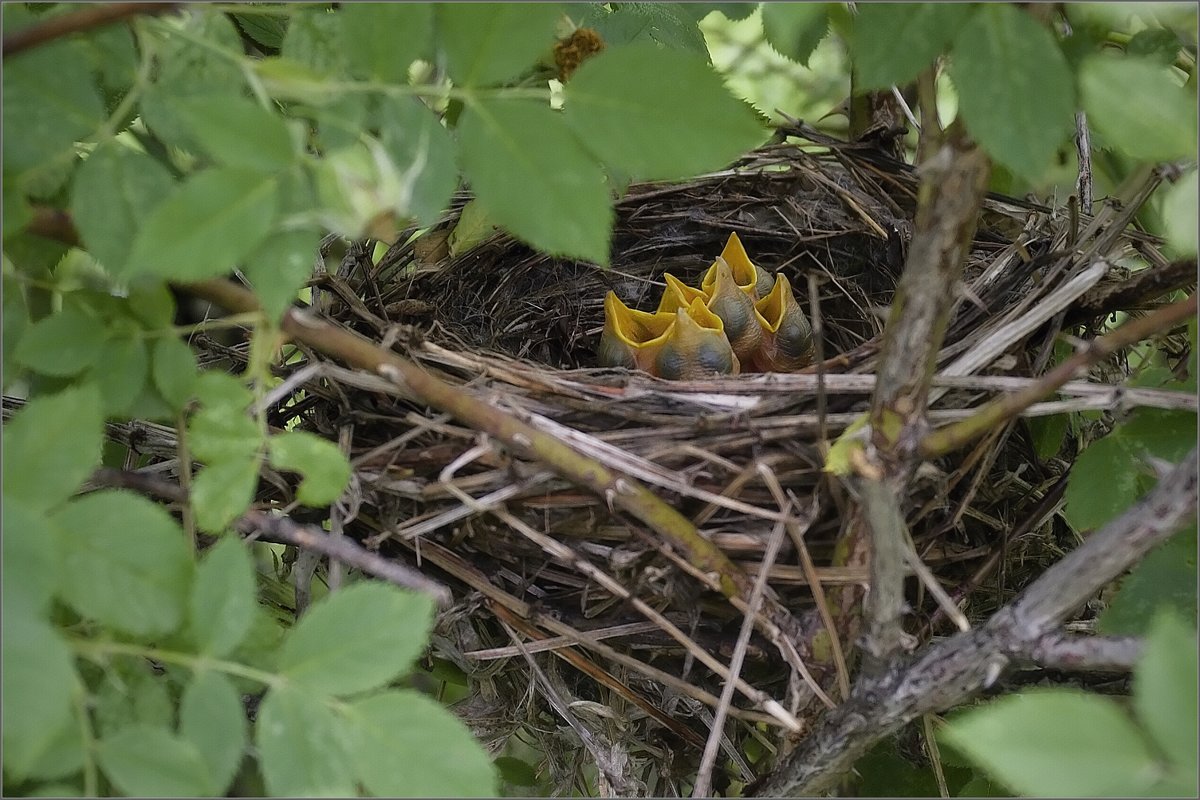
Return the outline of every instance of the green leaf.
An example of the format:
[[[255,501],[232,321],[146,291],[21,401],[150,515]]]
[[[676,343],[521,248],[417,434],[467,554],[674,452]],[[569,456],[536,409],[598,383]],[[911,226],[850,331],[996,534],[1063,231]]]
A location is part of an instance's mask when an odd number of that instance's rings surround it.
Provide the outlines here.
[[[245,33],[257,43],[271,49],[276,49],[280,48],[288,28],[288,18],[250,13],[236,13],[232,15]]]
[[[448,239],[449,252],[452,258],[470,250],[488,239],[496,233],[497,228],[477,199],[472,198],[460,211],[459,218]]]
[[[140,278],[130,282],[128,290],[128,310],[149,330],[163,330],[173,326],[177,309],[174,296],[164,280],[150,278]]]
[[[152,363],[152,370],[154,382],[162,396],[171,406],[173,410],[181,410],[193,395],[197,380],[197,365],[195,356],[190,347],[181,339],[172,335],[159,338],[153,346]]]
[[[1154,62],[1166,66],[1172,65],[1178,56],[1181,47],[1181,43],[1178,35],[1175,31],[1164,28],[1146,28],[1135,34],[1126,45],[1125,52],[1130,56],[1145,57]]]
[[[351,474],[349,462],[336,445],[314,434],[303,431],[291,431],[269,437],[270,464],[277,469],[300,473],[303,478],[297,490],[297,498],[302,504],[310,506],[325,506],[335,501],[341,494]]]
[[[128,727],[98,742],[96,752],[98,762],[114,785],[127,795],[169,797],[211,795],[205,763],[195,745],[181,738],[168,729],[139,723]]]
[[[500,756],[493,761],[502,781],[516,786],[529,787],[536,786],[538,782],[536,768],[531,764],[518,758],[507,756]]]
[[[581,26],[595,29],[609,46],[629,44],[635,42],[652,43],[656,46],[690,53],[709,62],[709,53],[705,39],[699,28],[697,13],[703,9],[688,8],[697,4],[673,3],[624,2],[611,4],[611,10],[607,12],[601,4],[595,4],[593,12],[585,16]]]
[[[110,91],[116,93],[127,91],[136,80],[138,64],[138,55],[131,27],[126,25],[111,25],[89,31],[80,41],[90,60],[93,70],[99,75],[101,84]]]
[[[561,5],[554,3],[471,3],[467,4],[438,4],[436,9],[439,40],[445,55],[450,76],[457,85],[471,87],[499,84],[517,77],[533,65],[541,54],[548,52],[554,43],[554,27],[563,12]]]
[[[810,56],[828,31],[828,10],[823,3],[778,2],[762,4],[762,26],[767,41],[777,52],[807,67]],[[869,6],[858,9],[861,20],[863,10]]]
[[[181,699],[179,731],[182,737],[197,749],[206,767],[208,788],[204,794],[224,796],[238,769],[247,743],[246,719],[239,694],[229,679],[222,673],[209,671],[198,673],[185,690]]]
[[[18,500],[32,511],[48,509],[69,497],[100,464],[104,427],[99,391],[93,384],[87,383],[63,390],[59,394],[34,398],[3,427],[3,452],[5,463],[21,467],[3,470],[3,492],[6,497]]]
[[[280,232],[272,235],[248,258],[244,270],[252,284],[265,313],[277,321],[298,297],[300,290],[312,274],[320,243],[320,234],[314,228]]]
[[[167,680],[162,676],[155,674],[149,664],[142,661],[122,661],[108,666],[98,687],[90,688],[90,706],[94,715],[96,735],[102,737],[116,733],[136,723],[141,723],[158,727],[173,727],[175,714],[174,703],[169,695]]]
[[[1108,436],[1093,443],[1079,455],[1071,471],[1066,491],[1064,515],[1073,528],[1081,532],[1098,528],[1131,506],[1140,494],[1138,483],[1138,469],[1134,454],[1121,436]]]
[[[465,113],[459,124],[460,160],[479,201],[490,216],[519,238],[552,255],[574,256],[607,265],[613,213],[601,170],[573,138],[560,116],[543,105],[531,101],[511,100],[490,102],[479,101]]]
[[[1168,607],[1195,626],[1197,618],[1197,527],[1193,525],[1177,533],[1153,550],[1122,580],[1119,590],[1099,620],[1099,630],[1106,634],[1142,635],[1157,609]]]
[[[611,48],[584,63],[564,89],[565,121],[587,146],[604,160],[637,179],[677,179],[721,167],[763,141],[766,134],[750,107],[730,94],[715,70],[695,57],[642,44]]]
[[[1029,180],[1039,180],[1058,149],[1074,129],[1075,94],[1072,73],[1053,35],[1026,13],[1008,4],[983,4],[960,31],[953,45],[950,74],[958,91],[959,110],[972,136],[977,139],[994,159]]]
[[[1060,452],[1070,425],[1070,416],[1066,414],[1054,414],[1046,416],[1030,418],[1028,422],[1035,449],[1039,458],[1046,460],[1054,457]]]
[[[138,230],[154,208],[170,193],[174,185],[174,179],[164,166],[150,156],[121,145],[114,139],[99,145],[82,163],[74,180],[71,202],[72,217],[86,246],[93,256],[112,273],[121,273],[127,265],[132,242]]]
[[[158,54],[159,70],[155,81],[144,94],[140,107],[142,117],[151,130],[167,143],[184,147],[195,143],[190,127],[178,115],[176,103],[181,98],[197,95],[237,97],[246,89],[242,65],[244,59],[241,39],[232,21],[222,13],[184,15],[173,22],[180,28],[180,35],[164,36]]]
[[[1197,733],[1197,721],[1200,711],[1196,677],[1200,667],[1197,655],[1197,636],[1194,626],[1186,624],[1177,616],[1169,612],[1161,612],[1155,616],[1146,639],[1145,650],[1134,672],[1134,706],[1141,722],[1178,772],[1191,777],[1195,781],[1200,740]]]
[[[269,794],[275,796],[318,797],[347,797],[355,794],[355,781],[351,769],[353,759],[342,724],[323,699],[304,690],[280,685],[270,690],[260,706],[256,726],[256,741],[259,751],[262,774]]]
[[[1016,792],[1027,795],[1097,797],[1136,796],[1151,786],[1159,768],[1136,727],[1112,699],[1070,690],[1035,690],[1013,695],[955,716],[941,732],[941,736]]]
[[[149,273],[180,281],[194,281],[221,275],[254,250],[267,236],[275,221],[278,202],[276,180],[253,170],[226,167],[207,170],[193,176],[180,186],[146,218],[133,243],[127,273]]]
[[[5,390],[24,372],[17,366],[14,355],[17,344],[29,326],[29,318],[23,289],[15,276],[4,273],[2,280],[2,300],[3,304],[0,337],[0,346],[3,350],[0,354],[0,367],[3,371],[2,383]],[[6,195],[4,202],[7,209],[9,200]]]
[[[345,22],[345,8],[331,14],[327,9],[304,6],[296,6],[281,48],[281,53],[284,58],[306,67],[319,76],[336,77],[344,74],[348,66],[348,54],[356,48],[343,48],[341,36],[342,26]],[[351,21],[349,25],[354,26],[357,22]],[[353,13],[363,14],[361,10]]]
[[[23,229],[33,218],[32,208],[21,187],[16,174],[6,172],[3,177],[3,236],[6,240]]]
[[[250,629],[256,607],[256,589],[255,570],[246,545],[235,536],[228,536],[208,551],[197,570],[191,594],[189,610],[191,638],[200,653],[222,658],[232,652],[244,639]]]
[[[339,10],[337,16],[341,24],[342,44],[356,76],[390,83],[407,83],[408,68],[413,60],[424,55],[432,36],[432,7],[426,3],[362,3],[346,5]]]
[[[211,464],[200,470],[193,480],[190,498],[198,527],[213,534],[221,532],[248,508],[253,501],[258,483],[258,456],[251,457],[226,460]]]
[[[270,172],[286,169],[296,161],[298,155],[282,117],[247,99],[230,96],[199,96],[180,99],[175,104],[181,119],[192,128],[193,134],[202,148],[219,162],[228,166]]]
[[[244,414],[253,397],[252,393],[235,377],[229,374],[212,370],[205,370],[197,380],[196,392],[200,401],[204,406],[215,409],[219,408],[233,414]]]
[[[1116,433],[1133,451],[1143,451],[1158,458],[1173,462],[1179,462],[1189,453],[1197,438],[1197,416],[1195,412],[1145,408],[1139,408],[1134,411],[1129,420],[1117,429]]]
[[[73,707],[67,719],[60,724],[56,733],[51,736],[50,742],[42,752],[40,757],[32,764],[26,772],[27,777],[43,780],[60,780],[79,773],[84,766],[84,752],[77,707]],[[10,767],[13,751],[6,749],[5,767]],[[83,796],[81,791],[78,796]]]
[[[192,561],[181,528],[164,508],[128,491],[104,490],[73,500],[51,518],[60,530],[59,542],[62,573],[61,595],[79,614],[131,634],[145,637],[173,632],[182,619],[192,573]]]
[[[895,85],[901,86],[915,79],[921,71],[932,65],[963,27],[975,10],[975,6],[967,3],[929,3],[863,4],[854,20],[852,53],[862,89],[880,89]],[[766,9],[764,5],[764,26],[766,21]]]
[[[406,176],[407,202],[399,202],[398,206],[417,218],[421,225],[428,226],[434,224],[445,210],[456,187],[458,175],[454,161],[453,144],[446,130],[433,112],[416,97],[381,97],[378,115],[382,142],[396,165]]]
[[[59,39],[5,60],[3,75],[3,159],[5,170],[18,173],[42,164],[52,158],[69,155],[75,142],[92,134],[104,120],[104,106],[95,88],[89,61],[78,42]]]
[[[100,389],[105,413],[109,416],[122,416],[126,414],[146,384],[150,368],[146,344],[139,335],[117,335],[104,340],[99,362],[88,374]]]
[[[1080,68],[1079,81],[1083,107],[1088,112],[1088,122],[1102,134],[1110,145],[1135,158],[1150,160],[1163,160],[1194,157],[1197,146],[1197,101],[1194,91],[1188,91],[1176,82],[1169,68],[1144,58],[1099,55],[1085,59]]]
[[[4,701],[1,708],[5,780],[27,776],[35,763],[51,746],[69,717],[76,677],[69,648],[53,629],[29,610],[15,609],[6,605],[0,635],[3,641],[0,676]],[[7,582],[10,567],[6,562],[5,577]]]
[[[47,608],[60,583],[55,538],[56,532],[44,514],[28,507],[18,498],[5,495],[1,506],[3,535],[0,539],[2,548],[4,569],[2,582],[3,606],[9,614],[16,608],[27,609],[31,615],[41,615]]]
[[[262,433],[257,423],[243,413],[231,413],[224,407],[204,407],[190,418],[188,429],[189,445],[195,458],[210,464],[233,460],[244,460],[255,455],[262,446]]]
[[[1196,171],[1192,170],[1174,185],[1167,188],[1163,198],[1162,213],[1168,249],[1179,257],[1196,256],[1198,237],[1195,221],[1198,217],[1197,202],[1198,188]]]
[[[333,593],[316,603],[287,635],[280,650],[279,671],[293,683],[312,691],[331,694],[351,694],[382,686],[406,671],[424,648],[431,628],[433,607],[429,598],[380,583],[358,583]]]
[[[463,723],[436,701],[416,691],[408,690],[374,694],[352,703],[347,714],[347,730],[351,738],[357,775],[372,795],[384,797],[493,797],[498,793],[497,772],[487,754]],[[395,758],[396,753],[404,753],[404,758]]]
[[[65,377],[76,375],[97,363],[102,355],[107,335],[104,325],[99,319],[75,307],[67,307],[34,323],[25,333],[15,351],[15,358],[30,369],[41,374]]]

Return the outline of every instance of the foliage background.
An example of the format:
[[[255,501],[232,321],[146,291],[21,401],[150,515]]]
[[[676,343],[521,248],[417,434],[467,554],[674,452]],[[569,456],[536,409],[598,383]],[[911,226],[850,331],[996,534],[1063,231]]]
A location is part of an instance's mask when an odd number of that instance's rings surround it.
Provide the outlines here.
[[[275,384],[269,364],[295,352],[281,347],[275,319],[302,290],[323,233],[386,239],[402,219],[436,220],[464,172],[485,218],[542,250],[606,263],[613,193],[633,180],[678,178],[718,168],[771,133],[703,64],[707,58],[763,118],[817,120],[848,97],[850,63],[902,82],[911,77],[868,38],[896,30],[889,12],[870,9],[852,24],[843,6],[555,6],[348,6],[337,12],[266,5],[193,9],[182,17],[142,18],[63,39],[6,60],[4,74],[4,388],[27,403],[4,426],[4,783],[10,794],[470,794],[547,792],[546,757],[515,740],[494,762],[442,706],[470,693],[461,674],[421,658],[434,618],[427,598],[359,579],[324,597],[296,624],[274,604],[281,547],[243,544],[231,528],[250,504],[262,464],[303,476],[296,503],[325,510],[342,494],[350,468],[337,446],[298,431],[269,431],[257,407]],[[1096,125],[1096,197],[1103,197],[1147,163],[1176,162],[1181,177],[1138,216],[1184,255],[1195,253],[1195,6],[1159,4],[1071,4],[1057,43],[1014,36],[980,81],[961,51],[938,86],[938,106],[947,121],[959,111],[996,159],[992,188],[1059,202],[1074,192],[1078,164],[1058,102],[1081,101]],[[1195,658],[1195,527],[1150,556],[1125,582],[1100,626],[1109,632],[1151,633],[1128,713],[1114,701],[1074,692],[1018,695],[962,717],[946,728],[946,776],[957,793],[982,794],[1007,788],[1033,794],[1146,790],[1139,771],[1159,769],[1166,788],[1183,788],[1195,770]],[[1066,514],[1079,531],[1101,526],[1152,486],[1145,457],[1177,461],[1195,438],[1194,414],[1142,411],[1099,440],[1075,464]],[[220,276],[235,262],[254,285],[266,312],[255,323],[252,369],[239,379],[202,367],[185,344],[168,284]],[[178,427],[198,465],[180,518],[132,492],[109,489],[76,494],[96,467],[137,466],[129,452],[104,441],[104,420],[153,420]],[[933,772],[886,745],[861,763],[862,791],[931,792]],[[558,84],[550,44],[570,29],[562,14],[602,32],[612,49]],[[941,13],[923,5],[926,24],[906,31],[901,50],[934,56],[946,47]],[[1067,78],[1031,111],[1009,92],[1038,67]],[[1147,344],[1138,382],[1195,392],[1195,368],[1183,378],[1163,372],[1164,357]],[[80,7],[4,5],[4,35]],[[49,209],[68,213],[81,240],[70,246],[34,232]],[[1031,23],[1013,7],[1003,3],[974,15],[1010,35]],[[594,772],[585,771],[580,791],[595,791]],[[1126,60],[1096,60],[1107,45]],[[843,115],[820,124],[844,132]]]

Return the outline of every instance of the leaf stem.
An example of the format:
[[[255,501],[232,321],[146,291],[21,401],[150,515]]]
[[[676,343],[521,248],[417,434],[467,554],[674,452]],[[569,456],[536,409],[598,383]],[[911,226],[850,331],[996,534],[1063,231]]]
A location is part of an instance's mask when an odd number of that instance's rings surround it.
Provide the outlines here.
[[[87,640],[74,638],[67,641],[80,656],[96,661],[107,655],[126,655],[183,666],[194,671],[213,669],[229,675],[254,681],[272,688],[278,688],[286,684],[286,680],[281,676],[235,662],[190,653],[167,650],[135,644],[105,640]]]

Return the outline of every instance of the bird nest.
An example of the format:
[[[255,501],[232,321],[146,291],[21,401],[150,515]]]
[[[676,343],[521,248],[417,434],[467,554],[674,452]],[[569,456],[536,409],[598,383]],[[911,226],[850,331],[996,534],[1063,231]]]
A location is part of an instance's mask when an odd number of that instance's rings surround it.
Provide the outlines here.
[[[798,620],[819,626],[813,588],[828,596],[866,583],[866,568],[838,551],[849,515],[845,491],[824,469],[828,447],[868,406],[887,312],[912,234],[918,189],[915,171],[868,148],[830,140],[809,129],[796,129],[722,171],[683,182],[634,185],[617,203],[611,267],[546,256],[500,233],[451,256],[447,242],[467,199],[463,195],[433,230],[407,230],[375,265],[364,244],[351,244],[339,267],[315,281],[315,304],[329,318],[401,353],[432,373],[654,491],[752,576],[756,576],[779,520],[797,521],[803,540],[788,537],[768,573],[767,587]],[[458,709],[493,752],[519,731],[547,754],[553,784],[569,787],[581,762],[579,736],[619,791],[665,795],[695,771],[723,681],[702,664],[701,651],[727,664],[743,615],[642,526],[538,464],[513,459],[499,442],[332,362],[300,377],[319,357],[306,360],[287,368],[307,394],[272,410],[272,425],[300,424],[348,447],[355,479],[333,522],[346,534],[453,587],[456,604],[440,616],[434,652],[471,676],[472,693]],[[1162,264],[1153,239],[1127,228],[1136,203],[1106,208],[1094,218],[1011,198],[989,196],[977,228],[934,382],[929,418],[934,424],[960,418],[996,394],[1024,386],[1044,370],[1060,330],[1085,336],[1109,311],[1083,303],[1101,276],[1090,265],[1100,256],[1116,266],[1129,253]],[[1059,517],[1064,476],[1080,436],[1037,447],[1027,419],[922,469],[905,504],[911,537],[931,579],[974,617],[986,615],[1074,541]],[[676,382],[597,365],[595,354],[609,289],[631,307],[654,307],[667,271],[695,284],[734,231],[758,265],[786,274],[814,325],[818,362],[795,374],[754,374]],[[834,673],[814,655],[811,675],[802,679],[774,645],[754,635],[741,676],[794,713],[810,701],[809,679],[830,691]],[[733,702],[727,779],[747,782],[754,776],[744,754],[773,750],[783,739],[775,717]],[[1115,395],[1103,384],[1075,382],[1029,415],[1111,407]],[[923,582],[912,581],[908,630],[920,638],[947,632],[945,614]],[[1110,363],[1092,375],[1119,384],[1123,365]],[[685,644],[663,629],[667,622],[685,634]]]

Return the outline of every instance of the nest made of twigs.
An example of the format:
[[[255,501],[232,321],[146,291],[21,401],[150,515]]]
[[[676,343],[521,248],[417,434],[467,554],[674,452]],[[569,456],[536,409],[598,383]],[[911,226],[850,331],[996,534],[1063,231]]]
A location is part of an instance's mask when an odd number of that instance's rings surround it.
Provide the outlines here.
[[[319,284],[318,308],[345,326],[391,345],[431,371],[655,490],[754,576],[779,514],[812,513],[803,538],[816,570],[806,570],[790,542],[769,572],[769,586],[797,616],[812,608],[813,575],[828,591],[865,582],[864,567],[839,565],[834,545],[844,532],[846,499],[823,473],[824,447],[867,407],[887,311],[911,236],[919,181],[910,168],[803,128],[804,141],[766,146],[723,171],[680,183],[636,185],[618,202],[611,267],[547,257],[502,234],[452,258],[443,247],[466,197],[430,232],[406,231],[376,266],[358,246]],[[564,701],[584,725],[625,754],[626,791],[666,792],[655,780],[689,774],[707,730],[708,709],[696,697],[719,694],[721,683],[648,619],[578,568],[585,559],[686,632],[697,647],[727,658],[741,614],[660,552],[641,528],[539,466],[513,461],[495,441],[328,364],[304,385],[308,399],[273,411],[274,425],[294,420],[348,446],[356,474],[340,523],[350,536],[423,568],[455,587],[459,604],[440,621],[437,651],[473,675],[475,695],[459,709],[489,745],[498,749],[518,727],[538,736],[557,776],[568,786],[574,750],[554,737]],[[1122,233],[1129,218],[1081,219],[1076,230],[1061,211],[1009,198],[989,197],[965,268],[962,292],[941,355],[929,420],[945,421],[1041,372],[1067,309],[1054,292],[1090,279],[1085,269],[1100,255],[1114,263],[1133,250],[1160,260],[1151,237]],[[630,306],[652,307],[667,270],[693,283],[735,230],[757,264],[788,275],[805,310],[816,309],[823,366],[792,375],[746,375],[695,382],[672,382],[595,366],[604,292],[612,289]],[[990,611],[1065,547],[1072,533],[1055,517],[1075,440],[1067,436],[1057,457],[1039,456],[1023,421],[923,470],[910,499],[907,522],[923,563],[971,614]],[[531,637],[564,629],[602,640],[612,650],[580,649],[602,674],[557,669],[555,659],[521,651],[500,622]],[[799,682],[770,645],[755,638],[743,676],[783,703],[797,698]],[[935,603],[922,591],[910,597],[919,636],[946,632]],[[1100,388],[1078,391],[1035,413],[1105,407],[1112,400]],[[750,724],[766,717],[733,709],[742,734],[773,742]],[[761,476],[768,469],[788,497],[784,508]],[[564,559],[527,531],[548,536],[573,554]],[[522,615],[494,617],[496,606],[525,609]],[[678,724],[668,731],[653,708]]]

